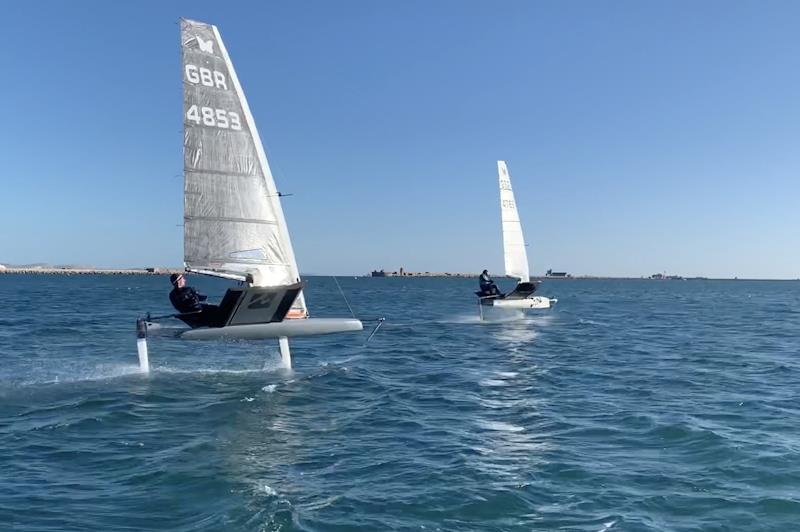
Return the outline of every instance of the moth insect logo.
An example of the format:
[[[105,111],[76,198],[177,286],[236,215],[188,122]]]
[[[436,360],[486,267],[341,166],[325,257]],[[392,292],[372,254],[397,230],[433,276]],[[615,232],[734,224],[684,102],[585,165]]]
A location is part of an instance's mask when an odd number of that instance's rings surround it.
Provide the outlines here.
[[[196,38],[201,51],[211,54],[213,54],[213,44],[214,44],[213,40],[204,41],[201,37],[197,36]]]
[[[262,309],[269,308],[272,304],[273,301],[276,294],[274,293],[268,293],[266,294],[254,294],[249,303],[247,307],[249,309]]]

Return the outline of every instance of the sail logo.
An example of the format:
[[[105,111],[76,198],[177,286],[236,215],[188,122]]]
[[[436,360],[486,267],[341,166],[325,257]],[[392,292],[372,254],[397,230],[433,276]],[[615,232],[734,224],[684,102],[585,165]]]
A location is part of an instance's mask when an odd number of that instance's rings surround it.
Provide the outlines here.
[[[196,39],[198,43],[200,50],[207,53],[212,54],[214,53],[213,48],[213,44],[214,44],[213,40],[204,41],[201,37],[197,36],[196,35]]]
[[[259,309],[263,309],[271,307],[274,299],[277,294],[273,292],[272,293],[258,294],[254,294],[247,306],[247,308],[252,310]]]

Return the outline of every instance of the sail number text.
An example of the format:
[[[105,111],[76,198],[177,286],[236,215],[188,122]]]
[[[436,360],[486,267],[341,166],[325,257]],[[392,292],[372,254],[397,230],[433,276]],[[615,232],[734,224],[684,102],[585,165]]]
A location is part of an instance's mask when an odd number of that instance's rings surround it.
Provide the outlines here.
[[[207,87],[213,87],[228,90],[225,74],[219,71],[197,66],[192,64],[185,64],[185,74],[188,82],[194,84],[200,84]]]
[[[505,208],[515,208],[515,202],[512,200],[502,200],[501,203],[502,207]]]
[[[203,107],[196,105],[191,105],[186,112],[186,120],[195,124],[234,130],[238,131],[242,129],[240,116],[236,112],[208,107]],[[220,71],[198,66],[193,64],[185,64],[185,77],[188,82],[195,85],[199,84],[206,87],[228,90],[226,75]]]
[[[186,117],[187,121],[208,126],[217,127],[222,129],[241,130],[242,127],[239,115],[232,111],[227,111],[223,109],[215,109],[208,107],[200,107],[193,105],[187,110]]]
[[[500,179],[499,181],[500,189],[503,190],[512,190],[510,181],[506,179]]]

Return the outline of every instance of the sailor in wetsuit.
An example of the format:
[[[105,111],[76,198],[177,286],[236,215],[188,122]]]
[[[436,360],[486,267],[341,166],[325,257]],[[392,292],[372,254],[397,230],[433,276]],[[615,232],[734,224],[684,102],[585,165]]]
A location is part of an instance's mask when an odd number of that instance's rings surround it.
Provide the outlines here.
[[[219,307],[202,303],[200,302],[206,300],[207,296],[199,294],[195,289],[186,285],[186,280],[182,274],[171,274],[170,280],[174,287],[170,293],[169,298],[174,308],[184,315],[178,317],[192,328],[204,326],[218,326]]]
[[[481,273],[479,281],[481,292],[486,295],[501,295],[500,291],[494,282],[489,275],[487,270],[485,268]]]

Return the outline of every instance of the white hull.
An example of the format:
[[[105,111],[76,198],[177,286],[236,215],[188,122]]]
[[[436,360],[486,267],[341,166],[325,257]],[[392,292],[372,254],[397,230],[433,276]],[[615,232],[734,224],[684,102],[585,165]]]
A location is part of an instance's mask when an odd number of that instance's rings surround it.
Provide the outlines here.
[[[492,301],[491,305],[498,308],[517,309],[550,309],[558,300],[540,296],[534,296],[529,298],[519,299],[496,299]]]
[[[332,318],[311,318],[307,319],[289,319],[279,322],[258,324],[238,325],[214,328],[203,328],[191,329],[180,334],[180,338],[194,340],[235,339],[269,339],[316,335],[363,330],[363,323],[356,319]]]

